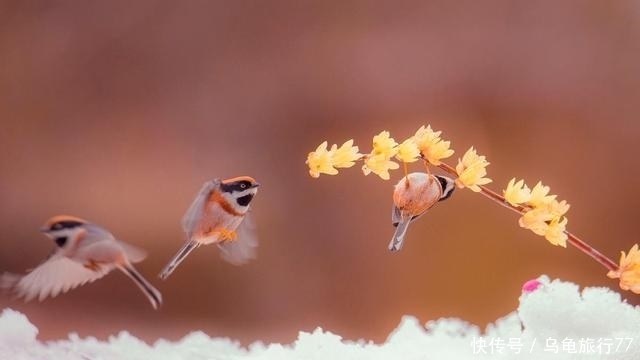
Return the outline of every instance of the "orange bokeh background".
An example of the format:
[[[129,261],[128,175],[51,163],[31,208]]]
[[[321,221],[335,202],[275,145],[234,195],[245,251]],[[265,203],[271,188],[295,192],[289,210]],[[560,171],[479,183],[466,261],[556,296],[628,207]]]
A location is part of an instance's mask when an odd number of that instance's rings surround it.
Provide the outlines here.
[[[615,260],[637,242],[637,209],[640,204],[638,160],[640,79],[640,8],[636,2],[453,2],[439,1],[375,2],[230,2],[214,1],[4,2],[0,7],[0,226],[3,242],[0,271],[21,272],[41,262],[54,246],[37,231],[46,218],[59,213],[75,214],[103,225],[121,239],[148,249],[150,257],[137,268],[163,292],[166,303],[156,312],[124,275],[115,273],[99,281],[42,303],[0,299],[0,306],[22,311],[39,327],[41,340],[62,338],[72,331],[101,338],[125,329],[146,340],[175,339],[201,328],[212,336],[228,336],[246,343],[256,340],[291,342],[299,332],[320,326],[349,338],[383,341],[405,313],[426,320],[455,316],[483,326],[517,308],[522,283],[543,273],[586,286],[618,287],[603,267],[575,249],[552,247],[542,238],[518,227],[516,215],[469,191],[460,190],[413,225],[403,251],[389,254],[391,189],[402,173],[395,170],[389,183],[354,167],[334,177],[309,178],[304,159],[324,139],[337,144],[352,137],[365,153],[374,134],[387,129],[400,141],[425,123],[441,130],[456,151],[450,165],[472,144],[490,160],[491,187],[499,192],[511,177],[524,178],[531,186],[540,179],[571,204],[568,228]],[[205,180],[247,174],[263,184],[252,209],[261,243],[257,260],[240,268],[222,262],[213,246],[196,250],[166,282],[159,281],[157,273],[183,241],[179,220]],[[632,304],[640,303],[638,295],[620,292]]]

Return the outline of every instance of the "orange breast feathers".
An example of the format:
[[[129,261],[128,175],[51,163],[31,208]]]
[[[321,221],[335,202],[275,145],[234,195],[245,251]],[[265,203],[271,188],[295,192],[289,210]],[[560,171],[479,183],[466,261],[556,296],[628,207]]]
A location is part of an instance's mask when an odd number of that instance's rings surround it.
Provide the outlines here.
[[[236,220],[243,215],[235,210],[231,204],[222,196],[218,190],[214,190],[209,196],[204,208],[202,218],[194,231],[193,236],[196,240],[209,237],[219,232],[232,231]]]
[[[219,190],[215,189],[209,196],[207,209],[210,209],[210,204],[215,203],[219,205],[224,211],[230,215],[237,216],[242,216],[243,214],[237,211],[232,204],[229,203],[222,195]]]

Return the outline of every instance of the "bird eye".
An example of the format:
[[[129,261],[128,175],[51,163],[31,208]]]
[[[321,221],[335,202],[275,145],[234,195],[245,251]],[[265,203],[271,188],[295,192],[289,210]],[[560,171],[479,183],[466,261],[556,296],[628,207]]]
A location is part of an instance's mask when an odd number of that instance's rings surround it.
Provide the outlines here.
[[[241,183],[240,186],[241,189],[245,189],[247,187],[246,183]]]

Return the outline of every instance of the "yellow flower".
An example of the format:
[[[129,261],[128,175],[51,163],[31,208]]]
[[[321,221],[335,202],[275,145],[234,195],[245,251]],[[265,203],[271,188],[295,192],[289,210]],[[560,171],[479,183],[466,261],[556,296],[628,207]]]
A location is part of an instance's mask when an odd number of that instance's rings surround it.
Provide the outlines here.
[[[367,175],[372,172],[379,176],[381,178],[385,180],[389,180],[390,178],[389,170],[398,169],[399,165],[383,154],[379,154],[377,155],[370,155],[365,158],[365,163],[362,168],[364,174]]]
[[[539,181],[533,188],[531,191],[531,198],[528,203],[533,207],[539,207],[550,202],[555,200],[556,195],[548,195],[550,188],[549,186],[545,186]]]
[[[462,188],[466,187],[475,192],[480,192],[481,190],[480,185],[484,185],[492,182],[492,180],[484,177],[487,175],[486,168],[490,163],[486,161],[486,157],[477,155],[476,151],[472,146],[464,155],[462,159],[459,159],[456,170],[458,177],[455,181],[458,187]]]
[[[521,204],[526,203],[531,199],[531,190],[524,184],[524,180],[521,180],[515,183],[515,178],[512,178],[509,182],[506,189],[503,192],[506,201],[512,205],[517,206]]]
[[[409,138],[403,142],[398,146],[397,151],[396,158],[401,161],[407,163],[413,162],[417,161],[420,157],[420,152],[417,145],[413,139]]]
[[[637,244],[635,244],[625,256],[625,252],[621,252],[620,264],[618,270],[613,270],[608,272],[607,276],[613,279],[617,278],[621,279],[619,285],[623,290],[629,290],[637,294],[640,294],[640,252]]]
[[[333,154],[327,150],[327,142],[325,141],[319,146],[317,148],[314,152],[309,152],[306,163],[308,166],[310,175],[315,178],[318,178],[321,173],[332,175],[336,175],[338,172],[333,166],[332,158]]]
[[[564,216],[560,221],[561,217],[556,217],[551,220],[548,226],[547,230],[544,235],[547,240],[552,244],[557,246],[561,246],[566,248],[566,240],[569,238],[565,232],[568,219]]]
[[[389,170],[398,169],[399,165],[390,159],[398,153],[398,144],[390,135],[388,131],[383,131],[373,137],[373,148],[370,154],[366,155],[362,169],[364,174],[367,175],[372,172],[385,180],[390,180]]]
[[[519,220],[519,225],[523,228],[529,229],[538,235],[543,236],[546,234],[549,227],[549,222],[554,218],[544,209],[532,209],[523,214],[523,215]]]
[[[363,155],[359,153],[359,149],[357,146],[353,146],[353,139],[346,141],[339,149],[337,144],[333,144],[330,150],[327,149],[327,141],[323,142],[314,152],[309,152],[306,163],[309,168],[309,172],[312,177],[318,178],[321,173],[332,175],[336,175],[339,171],[335,168],[345,168],[352,167],[356,161],[363,157]]]
[[[346,141],[339,149],[335,143],[329,152],[331,155],[331,162],[333,167],[340,168],[348,168],[354,165],[356,161],[363,157],[363,155],[359,153],[359,149],[358,146],[353,146],[353,139]]]
[[[441,131],[433,131],[429,125],[425,128],[423,124],[416,132],[413,137],[414,142],[417,144],[419,150],[423,157],[432,164],[437,166],[441,164],[440,160],[451,156],[455,152],[450,147],[450,141],[443,141],[440,137]]]
[[[570,207],[570,205],[564,200],[560,202],[554,199],[554,200],[545,205],[546,211],[550,213],[553,216],[561,216],[565,215],[568,211]]]
[[[436,142],[436,141],[440,140],[441,131],[433,131],[429,124],[426,128],[423,124],[416,132],[413,137],[420,148],[424,145],[428,145],[428,143]]]
[[[397,143],[394,139],[390,137],[390,133],[387,131],[382,131],[377,135],[373,137],[373,149],[370,155],[383,155],[389,159],[398,153]]]
[[[538,235],[543,236],[552,244],[558,246],[566,247],[566,240],[569,238],[565,232],[568,218],[552,214],[547,207],[543,208],[534,208],[526,212],[519,220],[519,225],[524,228],[528,229]]]
[[[421,152],[425,159],[435,166],[441,165],[441,160],[449,157],[454,154],[454,150],[450,149],[450,141],[438,141],[438,142],[428,147],[423,149]]]

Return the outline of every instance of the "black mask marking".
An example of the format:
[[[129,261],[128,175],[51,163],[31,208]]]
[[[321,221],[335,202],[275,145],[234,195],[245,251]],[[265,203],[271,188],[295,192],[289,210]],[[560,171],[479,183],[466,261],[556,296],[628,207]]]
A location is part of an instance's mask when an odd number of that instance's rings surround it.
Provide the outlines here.
[[[253,197],[253,194],[247,194],[247,195],[240,197],[235,201],[241,206],[248,206],[251,201]]]
[[[54,239],[56,240],[55,241],[58,246],[59,247],[63,247],[66,243],[68,239],[68,237],[58,237]]]
[[[437,201],[442,201],[448,199],[453,193],[455,189],[455,186],[450,187],[450,188],[447,193],[447,186],[448,186],[450,182],[446,178],[439,176],[434,176],[439,180],[440,184],[443,191],[442,197]]]

